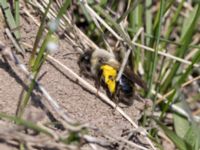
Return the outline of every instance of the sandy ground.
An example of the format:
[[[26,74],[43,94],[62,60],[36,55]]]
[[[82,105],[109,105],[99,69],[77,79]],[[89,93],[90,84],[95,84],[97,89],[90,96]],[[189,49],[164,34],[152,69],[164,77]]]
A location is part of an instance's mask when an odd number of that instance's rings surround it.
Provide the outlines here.
[[[86,90],[80,85],[76,82],[76,80],[58,66],[47,61],[42,68],[41,74],[45,73],[44,77],[40,81],[50,94],[64,109],[71,117],[83,123],[88,123],[106,132],[120,136],[123,130],[132,128],[131,124],[126,120],[116,111],[105,103],[95,95],[92,94]],[[17,106],[22,90],[25,86],[25,77],[22,75],[17,67],[11,64],[11,69],[0,57],[0,111],[5,113],[14,115],[16,111]],[[74,54],[65,56],[66,54],[74,52],[73,48],[65,40],[61,40],[59,44],[59,49],[55,55],[54,53],[54,57],[70,68],[79,75],[79,68],[77,64],[78,56]],[[22,39],[29,44],[33,45],[35,35],[36,35],[38,28],[35,24],[28,21],[22,18],[23,25],[20,30],[22,35]],[[143,106],[143,103],[135,100],[132,106],[123,109],[135,122],[139,119],[141,112],[138,108]],[[1,23],[0,30],[0,40],[5,43],[9,46],[13,46],[10,40],[5,38],[3,25]],[[17,149],[11,145],[6,144],[0,140],[0,149]],[[85,79],[92,84],[95,82]],[[25,63],[26,63],[28,59],[26,56]]]

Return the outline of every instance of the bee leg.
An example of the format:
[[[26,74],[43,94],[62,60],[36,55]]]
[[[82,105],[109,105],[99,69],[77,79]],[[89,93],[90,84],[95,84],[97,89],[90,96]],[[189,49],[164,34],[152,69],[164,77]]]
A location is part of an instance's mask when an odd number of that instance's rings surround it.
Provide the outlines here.
[[[119,105],[119,99],[116,95],[117,94],[113,94],[116,96],[115,97],[111,99],[115,102],[115,107],[114,107],[112,112],[114,115],[117,109],[117,107],[121,107]]]
[[[96,92],[96,96],[99,96],[99,91],[101,83],[101,79],[97,79],[95,82],[95,86],[97,90]]]
[[[95,82],[95,86],[97,90],[96,95],[99,96],[99,90],[101,85],[102,77],[102,70],[99,70],[99,71],[96,78]]]
[[[100,85],[97,80],[95,83],[95,88],[97,89],[96,94],[96,96],[99,96],[99,94]]]
[[[100,88],[101,87],[97,88],[96,96],[99,96],[99,90]]]
[[[119,102],[118,98],[117,101],[115,98],[115,104],[116,104],[114,109],[115,111],[118,106]]]
[[[117,103],[118,100],[116,98],[116,94],[115,93],[110,97],[111,99],[115,104],[114,109],[113,107],[112,113],[114,114],[118,106],[118,101]]]
[[[119,97],[120,87],[119,87],[117,82],[116,90],[114,94],[113,93],[113,98],[116,105],[115,106],[115,111],[118,106],[119,102]]]
[[[115,97],[115,105],[116,103],[115,109],[118,107],[120,107],[119,104],[120,101],[118,96],[116,99]]]

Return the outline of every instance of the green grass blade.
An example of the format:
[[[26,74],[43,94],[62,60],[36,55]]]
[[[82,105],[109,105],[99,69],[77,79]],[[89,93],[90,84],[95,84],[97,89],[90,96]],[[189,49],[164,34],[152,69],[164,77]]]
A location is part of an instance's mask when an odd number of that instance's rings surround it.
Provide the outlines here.
[[[117,23],[119,23],[123,20],[130,14],[133,12],[138,5],[139,4],[143,1],[140,0],[134,0],[134,2],[131,2],[129,9],[127,9],[117,21]]]
[[[83,13],[86,18],[86,19],[88,22],[89,23],[93,22],[92,21],[92,19],[88,12],[84,6],[83,3],[78,4],[80,5],[80,9],[81,8]]]
[[[35,60],[34,56],[35,56],[38,45],[43,33],[44,33],[45,21],[51,5],[51,3],[54,1],[50,0],[48,4],[44,14],[42,18],[41,22],[36,38],[32,52],[31,57],[29,61],[29,64],[32,66],[33,65]],[[60,9],[57,15],[56,20],[58,20],[57,23],[59,23],[59,19],[62,17],[65,12],[67,8],[71,3],[71,0],[66,0],[63,4],[63,5]],[[41,59],[41,56],[40,57]]]
[[[190,124],[187,119],[182,116],[181,116],[178,114],[174,113],[173,115],[174,123],[174,128],[177,135],[182,138],[184,137],[186,133],[189,128]],[[177,104],[178,103],[174,104],[177,105],[182,108],[184,108],[184,106],[182,102],[179,103]]]
[[[169,23],[168,29],[165,35],[165,39],[169,39],[170,36],[172,32],[177,21],[182,9],[183,5],[185,1],[186,0],[181,0],[183,1],[179,4],[177,9],[174,15],[171,20],[170,25]],[[166,47],[166,43],[165,42],[162,46],[164,49]]]
[[[29,99],[34,88],[36,84],[35,80],[37,76],[37,74],[35,74],[34,79],[30,81],[32,82],[30,84],[27,92],[23,94],[22,100],[20,100],[16,114],[16,116],[21,118],[29,101]]]
[[[165,1],[163,0],[161,0],[159,14],[160,14],[159,18],[159,22],[158,26],[155,31],[156,33],[155,32],[156,37],[155,50],[155,52],[153,56],[153,62],[150,62],[151,66],[150,64],[149,77],[147,84],[149,89],[150,89],[147,94],[147,96],[150,96],[152,86],[153,82],[153,76],[155,72],[157,62],[158,54],[158,48],[160,39],[161,27],[162,23],[162,19],[164,11]]]
[[[187,32],[192,24],[192,22],[193,24],[192,19],[195,18],[198,8],[198,5],[196,5],[192,11],[190,13],[188,17],[184,20],[183,25],[181,29],[182,29],[181,32],[182,30],[181,37],[182,38],[188,34]]]
[[[130,44],[131,41],[130,38],[126,35],[119,25],[118,23],[117,25],[117,23],[109,14],[104,11],[104,9],[103,9],[98,5],[94,5],[93,7],[99,14],[100,12],[100,16],[101,15],[107,19],[117,31],[127,42],[128,40]]]
[[[173,142],[177,147],[178,149],[182,150],[186,150],[191,149],[191,146],[184,141],[183,139],[176,135],[173,131],[169,129],[159,121],[155,119],[156,123],[161,127],[164,132]]]
[[[17,115],[18,117],[22,117],[23,114],[26,107],[28,103],[32,92],[36,84],[35,79],[36,81],[37,75],[38,75],[42,65],[44,63],[45,59],[44,55],[47,45],[50,35],[51,37],[52,32],[49,31],[44,41],[43,42],[41,47],[34,64],[32,70],[32,71],[34,75],[33,79],[32,79],[30,84],[29,87],[28,91],[26,93],[25,92],[23,97],[19,104],[19,109],[18,107]]]
[[[145,52],[145,54],[146,60],[144,64],[144,68],[146,73],[146,77],[145,77],[148,82],[147,84],[149,89],[150,87],[151,89],[152,83],[152,72],[154,64],[154,56],[158,54],[152,54],[148,52]],[[152,32],[154,37],[156,37],[155,39],[150,39],[149,44],[148,46],[153,48],[153,46],[154,48],[157,42],[159,38],[160,40],[160,35],[158,39],[157,37],[157,33],[159,31],[160,21],[161,11],[158,11],[155,18],[153,25],[153,27]],[[164,1],[167,5],[163,8],[162,12],[162,16],[166,13],[169,8],[170,8],[174,1],[172,0],[168,1],[170,2]],[[150,89],[148,93],[146,93],[148,97],[149,95],[150,97],[150,91],[151,91]],[[161,4],[160,5],[161,7]]]
[[[129,28],[134,29],[132,30],[138,31],[138,30],[142,25],[142,4],[139,3],[137,6],[136,5],[134,11],[130,12],[128,19],[129,21]],[[134,34],[133,32],[129,32],[131,38],[133,38]]]
[[[151,9],[150,9],[152,4],[152,0],[146,0],[146,3],[145,10],[146,8],[145,12],[145,16],[146,24],[145,22],[146,32],[149,36],[150,35],[152,34],[152,16]],[[148,37],[146,40],[146,45],[149,45],[150,40]]]
[[[19,27],[20,25],[20,13],[19,0],[14,0],[14,4],[15,10],[14,9],[15,13],[15,21],[17,26]]]
[[[47,15],[47,14],[49,11],[52,1],[53,0],[50,0],[48,4],[44,14],[43,15],[39,29],[37,33],[33,47],[31,54],[30,61],[29,59],[29,64],[31,67],[34,63],[35,59],[35,55],[40,41],[43,33],[44,33],[44,31],[46,20],[45,22]]]
[[[131,12],[129,16],[129,27],[138,31],[141,26],[142,28],[142,21],[143,15],[142,17],[143,13],[142,14],[143,10],[143,7],[141,3],[137,3],[139,4],[135,7],[134,11]],[[137,72],[138,71],[139,63],[141,60],[141,51],[139,47],[135,47],[134,52],[133,54],[132,52],[132,62],[134,67],[133,67],[135,72]],[[130,32],[129,33],[130,37],[133,38],[134,36],[134,34]],[[138,41],[139,43],[139,40]]]
[[[195,54],[193,59],[192,60],[192,64],[187,67],[185,73],[183,74],[175,85],[176,86],[181,86],[181,84],[185,82],[188,76],[191,74],[193,67],[194,64],[199,62],[200,60],[200,50],[195,53],[197,54]]]
[[[20,143],[19,149],[21,150],[25,150],[25,147],[23,143]]]
[[[33,66],[32,71],[33,72],[38,72],[40,67],[41,67],[44,57],[44,54],[46,50],[47,44],[49,40],[52,33],[50,30],[46,36],[46,38],[45,38],[39,51]]]
[[[200,128],[197,124],[193,123],[187,131],[187,133],[185,135],[184,140],[191,145],[193,150],[199,150],[200,148]]]
[[[14,121],[17,125],[20,125],[33,130],[39,132],[43,133],[51,137],[54,137],[52,134],[45,129],[44,129],[33,123],[34,122],[27,121],[18,117],[12,116],[2,113],[0,113],[0,118],[6,119],[10,121]]]
[[[174,28],[174,26],[176,23],[179,15],[183,6],[184,0],[182,0],[182,1],[179,5],[177,10],[171,20],[170,25],[169,23],[168,29],[165,36],[165,39],[169,39],[170,36]],[[157,83],[160,83],[167,70],[166,68],[168,67],[164,66],[165,64],[166,66],[165,61],[166,57],[163,57],[161,61],[161,65],[160,68],[161,68],[159,73],[157,81],[159,82]],[[160,92],[160,86],[161,86],[160,84],[156,84],[156,87],[155,88],[157,92]],[[165,48],[167,45],[167,44],[165,41],[161,46],[161,50]],[[170,65],[169,63],[168,65]]]
[[[35,60],[32,68],[33,76],[34,76],[29,86],[28,92],[24,93],[23,99],[20,102],[19,107],[17,112],[17,116],[20,117],[22,116],[26,107],[28,103],[32,92],[36,84],[35,79],[36,81],[37,75],[38,75],[40,70],[42,66],[45,61],[46,56],[45,54],[47,45],[49,41],[53,38],[53,33],[58,29],[56,28],[54,29],[50,28],[47,34],[44,39],[41,47]],[[54,23],[57,23],[57,26],[55,27],[58,27],[60,19],[61,19],[70,3],[69,1],[65,0],[65,1],[59,11],[57,15]],[[42,24],[42,26],[40,32],[37,34],[41,34],[43,31],[44,29]],[[51,2],[50,0],[49,7],[50,7]],[[47,13],[49,11],[47,10],[45,13]],[[43,15],[45,16],[47,14]]]
[[[159,26],[159,22],[160,18],[159,20],[160,16],[160,12],[158,12],[156,16],[156,18],[153,25],[153,31],[157,30],[155,29]],[[166,0],[165,4],[166,2],[167,4],[162,13],[165,14],[170,7],[171,7],[174,2],[174,0],[170,0],[168,3]]]
[[[0,0],[0,4],[5,14],[6,20],[8,25],[12,32],[12,29],[17,29],[18,26],[17,25],[13,16],[11,12],[11,10],[7,1],[3,0]],[[15,36],[18,40],[20,38],[20,34],[18,30],[15,30],[14,33]]]
[[[129,36],[122,30],[120,26],[116,21],[116,20],[113,19],[109,14],[104,11],[104,9],[103,9],[98,5],[94,5],[93,8],[101,15],[107,19],[110,24],[111,22],[111,26],[114,27],[114,28],[118,33],[127,43],[130,47],[134,48],[134,45],[133,45],[131,40]]]
[[[192,39],[194,29],[195,29],[198,19],[200,15],[200,3],[197,8],[198,9],[194,9],[195,13],[195,16],[192,18],[190,18],[190,22],[191,22],[188,27],[186,32],[184,32],[184,36],[182,36],[181,40],[180,38],[180,43],[184,44],[177,49],[176,56],[179,57],[183,58],[183,57],[187,51],[188,49],[188,47]],[[164,82],[161,87],[161,92],[165,92],[169,86],[171,82],[176,75],[177,72],[180,65],[180,63],[179,62],[175,62],[175,63],[172,68],[169,74]]]
[[[108,0],[100,0],[99,5],[104,6],[106,6],[108,2]]]
[[[65,13],[67,9],[70,5],[71,4],[71,0],[65,0],[63,3],[63,4],[58,13],[56,18],[59,19],[63,18],[62,17]]]
[[[197,51],[192,60],[192,64],[187,67],[186,70],[181,76],[178,80],[174,85],[175,89],[174,91],[168,99],[168,101],[166,105],[165,105],[161,114],[161,118],[162,118],[164,114],[167,110],[169,107],[169,106],[173,100],[175,95],[176,95],[176,94],[178,90],[178,88],[180,88],[182,83],[184,83],[188,76],[191,74],[193,67],[194,64],[199,62],[200,60],[200,51]]]
[[[169,40],[165,38],[160,37],[160,41],[164,42],[163,43],[176,45],[177,46],[182,46],[183,44]],[[156,40],[157,38],[152,34],[144,33],[145,38],[148,39],[152,39]],[[200,49],[200,46],[191,44],[191,45],[188,46],[188,48],[196,48]],[[128,32],[138,33],[137,32],[137,31],[131,28],[128,28]]]

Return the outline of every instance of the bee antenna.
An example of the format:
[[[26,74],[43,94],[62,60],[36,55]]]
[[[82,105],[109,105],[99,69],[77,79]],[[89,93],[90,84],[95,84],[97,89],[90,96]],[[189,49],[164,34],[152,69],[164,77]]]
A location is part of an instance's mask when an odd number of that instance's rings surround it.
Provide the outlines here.
[[[73,52],[71,53],[67,53],[62,56],[65,57],[69,55],[78,55],[76,54],[81,55],[79,52]]]

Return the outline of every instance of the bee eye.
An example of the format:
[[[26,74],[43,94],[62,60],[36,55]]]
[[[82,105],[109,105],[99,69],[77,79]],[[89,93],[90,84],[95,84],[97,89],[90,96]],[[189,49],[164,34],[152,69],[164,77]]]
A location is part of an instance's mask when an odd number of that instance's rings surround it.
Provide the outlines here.
[[[104,60],[100,59],[98,60],[100,64],[104,62],[102,61]]]

